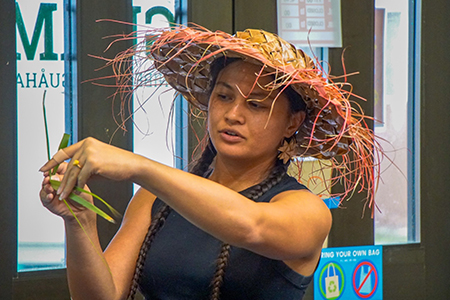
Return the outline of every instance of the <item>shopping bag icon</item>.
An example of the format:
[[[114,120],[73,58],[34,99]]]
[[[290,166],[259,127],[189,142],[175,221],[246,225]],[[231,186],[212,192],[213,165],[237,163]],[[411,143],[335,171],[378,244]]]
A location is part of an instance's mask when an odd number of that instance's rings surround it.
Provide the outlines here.
[[[372,273],[368,274],[368,273],[370,270],[370,266],[364,266],[364,264],[361,268],[360,277],[360,285],[359,292],[362,294],[370,294],[372,291]],[[367,267],[368,270],[367,271],[365,267]]]
[[[326,289],[325,295],[327,299],[338,297],[340,294],[339,277],[336,273],[335,267],[333,263],[329,263],[327,269],[327,275],[325,278],[325,291]],[[332,270],[333,275],[330,274],[330,270]]]

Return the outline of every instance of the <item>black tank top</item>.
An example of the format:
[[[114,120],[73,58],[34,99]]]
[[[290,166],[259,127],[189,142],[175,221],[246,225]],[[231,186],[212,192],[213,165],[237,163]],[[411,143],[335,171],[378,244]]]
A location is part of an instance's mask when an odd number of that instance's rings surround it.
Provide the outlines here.
[[[198,228],[172,210],[163,226],[157,234],[153,243],[148,252],[140,282],[140,290],[147,300],[208,300],[211,292],[211,282],[215,270],[217,258],[221,248],[222,242]],[[312,276],[305,277],[292,270],[282,261],[270,259],[238,247],[231,247],[230,257],[221,289],[221,300],[238,300],[242,299],[267,300],[301,300],[307,287],[312,280]],[[268,202],[276,195],[284,191],[307,189],[290,176],[284,176],[282,180],[259,198],[256,202]],[[156,199],[152,209],[153,216],[163,204],[160,199]]]

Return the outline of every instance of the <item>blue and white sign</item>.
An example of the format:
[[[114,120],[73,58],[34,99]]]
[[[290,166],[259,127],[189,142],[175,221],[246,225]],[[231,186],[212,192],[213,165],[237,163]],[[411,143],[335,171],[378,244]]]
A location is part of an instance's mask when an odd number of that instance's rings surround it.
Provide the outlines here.
[[[358,300],[362,299],[379,300],[383,300],[382,283],[382,246],[354,246],[356,247],[328,248],[322,250],[321,259],[314,277],[314,300]]]

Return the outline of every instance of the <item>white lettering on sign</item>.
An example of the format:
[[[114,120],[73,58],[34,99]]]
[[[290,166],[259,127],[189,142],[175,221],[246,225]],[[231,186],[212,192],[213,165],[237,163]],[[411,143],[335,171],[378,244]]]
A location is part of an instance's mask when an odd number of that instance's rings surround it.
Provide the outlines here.
[[[334,252],[322,252],[321,254],[321,258],[334,258],[335,254],[334,256]]]
[[[376,256],[380,255],[380,253],[379,249],[375,249],[373,250],[369,250],[369,256]]]
[[[376,256],[380,255],[380,250],[378,249],[371,249],[367,250],[365,249],[361,250],[332,251],[323,251],[321,255],[321,258],[334,258],[335,256],[338,258],[343,258],[372,256]]]
[[[354,257],[367,256],[367,251],[365,250],[354,250],[352,254],[353,254]]]
[[[337,251],[336,253],[337,257],[350,257],[351,255],[351,251]]]

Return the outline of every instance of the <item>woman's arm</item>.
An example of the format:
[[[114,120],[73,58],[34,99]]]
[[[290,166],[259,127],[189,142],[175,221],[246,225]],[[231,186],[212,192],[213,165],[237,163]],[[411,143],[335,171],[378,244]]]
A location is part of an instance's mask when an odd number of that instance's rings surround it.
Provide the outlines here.
[[[160,198],[193,224],[221,240],[236,246],[242,247],[268,257],[281,260],[296,259],[310,256],[320,248],[331,226],[331,214],[321,199],[306,191],[291,191],[282,193],[274,198],[270,203],[256,203],[228,188],[212,181],[164,165],[124,150],[113,147],[92,139],[88,139],[67,148],[66,152],[71,157],[80,161],[83,167],[81,171],[75,167],[69,168],[59,191],[62,197],[66,196],[73,188],[76,182],[83,185],[92,175],[98,175],[115,180],[131,180]],[[51,162],[43,167],[43,171],[52,167]]]
[[[97,230],[95,224],[89,225],[86,229],[95,245],[95,249],[88,240],[78,224],[66,224],[67,244],[67,275],[72,299],[77,300],[91,299],[112,300],[126,299],[130,286],[140,248],[150,224],[151,207],[156,197],[141,188],[130,202],[119,230],[108,246],[103,255],[99,246]]]
[[[63,217],[65,223],[67,255],[67,273],[70,292],[73,299],[106,299],[110,300],[125,299],[128,293],[140,247],[149,227],[151,214],[151,209],[155,196],[141,188],[130,202],[123,219],[120,229],[103,254],[99,243],[96,222],[96,216],[89,210],[71,204],[72,208],[86,231],[84,231],[69,212],[65,204],[55,197],[55,192],[48,183],[48,177],[45,176],[41,193],[41,199],[44,205],[52,212]],[[85,194],[80,194],[88,200],[93,200]]]
[[[131,180],[155,194],[193,224],[221,240],[232,245],[244,248],[270,258],[282,260],[297,259],[315,254],[321,247],[331,227],[331,215],[329,210],[320,198],[305,190],[283,192],[272,199],[270,203],[263,203],[255,202],[230,189],[210,180],[181,171],[147,159],[142,158],[137,171]]]
[[[136,193],[129,205],[124,216],[120,229],[109,244],[104,253],[105,257],[109,264],[114,277],[115,286],[120,299],[126,299],[130,288],[132,278],[136,267],[136,263],[139,253],[142,244],[148,231],[151,221],[151,210],[156,197],[151,193],[144,189],[140,188]]]

